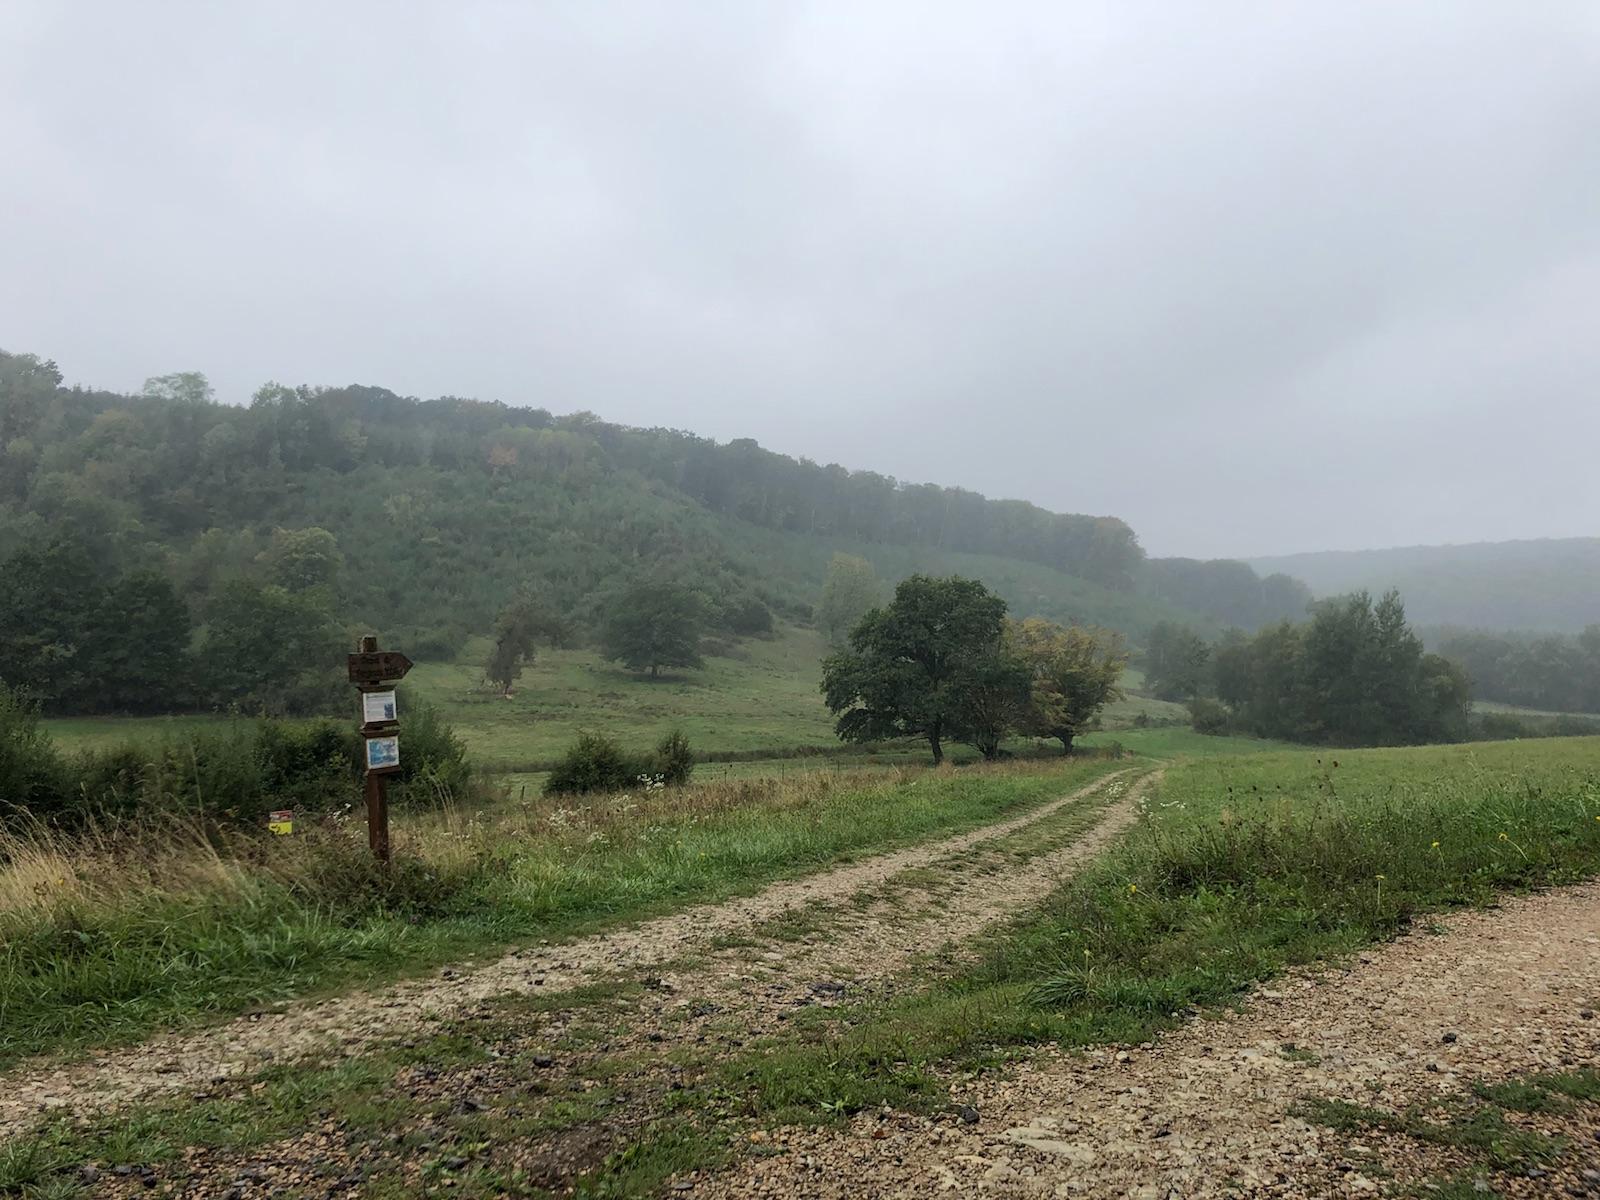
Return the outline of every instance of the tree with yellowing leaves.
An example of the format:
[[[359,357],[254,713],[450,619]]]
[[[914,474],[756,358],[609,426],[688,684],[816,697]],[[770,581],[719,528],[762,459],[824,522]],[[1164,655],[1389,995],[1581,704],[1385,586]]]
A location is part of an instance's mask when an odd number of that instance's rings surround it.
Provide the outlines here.
[[[1025,721],[1025,731],[1034,735],[1060,739],[1064,753],[1071,753],[1073,738],[1090,725],[1104,704],[1122,698],[1118,681],[1129,659],[1120,635],[1104,630],[1074,625],[1064,626],[1039,618],[1007,621],[1006,636],[1009,652],[1027,665],[1031,680],[1031,700]]]

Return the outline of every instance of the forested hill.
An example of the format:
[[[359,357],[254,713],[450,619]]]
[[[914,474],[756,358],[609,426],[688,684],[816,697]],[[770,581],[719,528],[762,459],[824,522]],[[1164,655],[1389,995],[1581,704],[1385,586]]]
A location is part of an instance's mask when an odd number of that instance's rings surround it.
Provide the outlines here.
[[[322,390],[265,385],[247,408],[216,404],[201,375],[153,379],[137,397],[64,387],[55,365],[30,355],[0,353],[0,558],[67,537],[108,578],[135,572],[165,577],[203,626],[208,602],[231,581],[255,578],[304,556],[338,559],[337,571],[314,572],[344,621],[446,641],[485,631],[513,591],[532,584],[581,624],[609,592],[642,575],[688,583],[727,613],[753,599],[792,619],[807,619],[830,556],[839,549],[865,555],[889,581],[918,569],[983,577],[1020,612],[1108,624],[1136,636],[1162,619],[1248,624],[1301,611],[1306,592],[1289,580],[1264,582],[1240,563],[1147,562],[1132,530],[1116,517],[1055,514],[1025,502],[991,500],[957,488],[901,483],[881,475],[784,457],[745,439],[723,444],[682,431],[622,427],[583,413],[558,418],[545,410],[455,398],[418,401],[367,385]],[[331,533],[334,547],[293,536],[307,530]]]
[[[1319,597],[1365,588],[1375,594],[1392,587],[1402,591],[1410,619],[1419,626],[1573,633],[1600,621],[1600,538],[1571,538],[1302,554],[1251,560],[1257,571],[1285,571],[1306,582]]]

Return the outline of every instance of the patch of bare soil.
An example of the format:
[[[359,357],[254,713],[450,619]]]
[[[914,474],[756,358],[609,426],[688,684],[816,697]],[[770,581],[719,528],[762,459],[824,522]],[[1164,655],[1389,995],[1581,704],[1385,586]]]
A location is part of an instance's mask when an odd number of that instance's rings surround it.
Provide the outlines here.
[[[918,1198],[933,1193],[1006,1197],[1108,1197],[1165,1200],[1220,1196],[1329,1197],[1429,1194],[1427,1181],[1465,1175],[1468,1191],[1523,1197],[1600,1196],[1600,1103],[1575,1104],[1564,1114],[1503,1113],[1509,1128],[1564,1136],[1570,1147],[1557,1164],[1487,1173],[1475,1155],[1402,1134],[1336,1130],[1303,1117],[1317,1101],[1338,1101],[1394,1112],[1434,1113],[1438,1120],[1471,1094],[1472,1086],[1600,1065],[1600,884],[1506,902],[1501,910],[1456,915],[1441,934],[1416,933],[1343,967],[1291,976],[1257,992],[1243,1013],[1196,1021],[1147,1045],[1042,1056],[1009,1078],[957,1081],[952,1090],[965,1115],[934,1120],[891,1112],[862,1115],[842,1131],[788,1130],[765,1139],[764,1153],[718,1176],[680,1180],[677,1193],[703,1197]]]
[[[687,909],[630,927],[554,946],[516,951],[485,967],[446,969],[435,977],[235,1020],[215,1028],[167,1036],[75,1064],[27,1063],[0,1077],[0,1134],[18,1131],[44,1110],[65,1107],[78,1114],[170,1093],[200,1094],[276,1060],[343,1055],[426,1028],[435,1014],[461,1012],[492,998],[518,994],[546,995],[657,970],[651,981],[656,1006],[695,1018],[744,1011],[753,1034],[794,1005],[839,998],[894,973],[917,957],[971,934],[1043,892],[1073,863],[1094,852],[1133,821],[1135,810],[1127,772],[1119,772],[1019,816],[966,833],[773,885],[752,896]],[[1095,827],[1044,854],[1027,854],[1027,830],[1047,830],[1083,800],[1108,795],[1116,801]],[[758,935],[783,921],[823,913],[826,936],[786,945]],[[673,976],[671,967],[692,959],[692,976]],[[841,978],[813,979],[807,972],[825,971]],[[1002,846],[1010,853],[984,853],[984,848]],[[742,944],[715,948],[729,938]]]

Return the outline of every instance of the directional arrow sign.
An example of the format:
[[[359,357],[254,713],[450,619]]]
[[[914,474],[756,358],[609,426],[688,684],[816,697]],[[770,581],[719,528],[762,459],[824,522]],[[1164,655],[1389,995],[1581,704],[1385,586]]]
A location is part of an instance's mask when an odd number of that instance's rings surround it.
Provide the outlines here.
[[[413,665],[406,655],[397,651],[368,651],[348,655],[348,671],[350,682],[358,684],[377,684],[397,681],[405,676]]]

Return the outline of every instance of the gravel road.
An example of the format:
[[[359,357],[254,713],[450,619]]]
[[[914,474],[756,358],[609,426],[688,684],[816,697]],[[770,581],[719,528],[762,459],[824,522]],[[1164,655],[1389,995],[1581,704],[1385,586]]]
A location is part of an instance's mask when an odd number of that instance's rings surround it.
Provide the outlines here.
[[[1149,1045],[1043,1056],[1010,1078],[954,1082],[955,1099],[978,1115],[974,1123],[886,1112],[862,1115],[841,1132],[791,1130],[763,1136],[765,1157],[747,1159],[725,1175],[681,1180],[675,1193],[714,1200],[750,1197],[862,1198],[958,1195],[1186,1200],[1216,1196],[1373,1197],[1471,1170],[1465,1155],[1406,1137],[1339,1133],[1294,1115],[1309,1100],[1338,1100],[1397,1111],[1467,1096],[1473,1083],[1600,1065],[1600,885],[1589,884],[1448,918],[1442,934],[1418,932],[1344,966],[1289,977],[1257,992],[1243,1013],[1195,1021]],[[1600,1104],[1584,1104],[1562,1118],[1505,1114],[1512,1125],[1567,1136],[1575,1148],[1550,1172],[1496,1177],[1493,1187],[1516,1197],[1600,1196]]]

